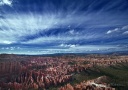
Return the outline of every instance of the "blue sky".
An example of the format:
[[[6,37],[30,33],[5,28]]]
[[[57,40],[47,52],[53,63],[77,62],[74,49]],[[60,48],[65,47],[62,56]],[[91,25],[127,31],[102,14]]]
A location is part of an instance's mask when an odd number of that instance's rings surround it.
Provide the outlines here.
[[[0,0],[0,53],[4,53],[27,54],[43,54],[66,53],[100,53],[109,52],[128,51],[128,1],[126,0],[70,0]]]

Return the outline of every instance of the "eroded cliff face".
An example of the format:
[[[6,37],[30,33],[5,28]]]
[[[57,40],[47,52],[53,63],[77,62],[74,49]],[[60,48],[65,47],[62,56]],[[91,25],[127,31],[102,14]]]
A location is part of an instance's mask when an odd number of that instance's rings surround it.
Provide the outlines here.
[[[49,87],[56,86],[61,86],[71,81],[73,81],[73,76],[74,74],[82,72],[94,67],[95,66],[100,66],[107,67],[121,63],[127,63],[128,61],[128,57],[126,56],[116,56],[113,58],[109,56],[100,57],[94,56],[80,57],[72,56],[52,57],[47,57],[35,56],[37,57],[31,56],[22,56],[10,55],[8,56],[4,55],[6,56],[1,56],[0,61],[2,58],[2,61],[0,63],[0,88],[3,89],[23,90],[34,89],[48,89]],[[94,90],[100,86],[103,86],[99,88],[102,88],[106,87],[109,89],[107,90],[111,90],[111,88],[105,85],[101,85],[104,83],[104,79],[100,77],[96,79],[88,81],[81,82],[81,83],[74,86],[68,84],[63,87],[59,88],[59,90],[85,90],[89,88],[93,88]],[[91,90],[93,89],[88,89]]]
[[[19,69],[20,71],[22,67],[20,63],[21,62],[15,61],[9,61],[5,62],[0,62],[0,69],[1,75],[15,73],[19,73]]]
[[[72,80],[72,73],[76,72],[80,72],[80,71],[84,70],[84,68],[77,65],[68,65],[68,62],[62,61],[61,60],[48,57],[44,58],[40,57],[34,57],[27,59],[25,58],[23,58],[27,60],[14,60],[17,58],[13,57],[14,59],[12,61],[8,60],[1,62],[0,63],[1,67],[0,68],[1,75],[0,75],[3,80],[1,79],[0,87],[4,89],[13,89],[17,90],[21,89],[25,90],[32,89],[47,88],[51,86],[57,86],[63,84]]]

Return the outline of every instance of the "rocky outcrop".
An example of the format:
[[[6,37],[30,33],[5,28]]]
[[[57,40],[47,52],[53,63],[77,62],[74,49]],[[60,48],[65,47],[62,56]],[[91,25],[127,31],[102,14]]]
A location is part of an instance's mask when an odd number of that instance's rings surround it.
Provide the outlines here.
[[[106,80],[106,76],[100,76],[102,77],[98,77],[97,79],[85,81],[84,81],[79,84],[77,84],[74,86],[70,85],[72,84],[67,84],[64,86],[59,88],[58,90],[115,90],[115,88],[110,87],[104,82],[101,83],[100,81],[101,80],[103,79]],[[97,80],[100,82],[100,84],[96,83]],[[99,79],[100,79],[100,80],[99,80]]]

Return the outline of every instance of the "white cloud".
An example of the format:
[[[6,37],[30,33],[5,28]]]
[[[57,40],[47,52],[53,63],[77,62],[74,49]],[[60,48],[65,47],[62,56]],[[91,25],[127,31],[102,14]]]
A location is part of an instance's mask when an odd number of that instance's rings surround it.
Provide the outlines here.
[[[8,5],[11,5],[12,3],[12,1],[10,0],[3,0],[4,3]]]
[[[3,41],[3,44],[11,44],[13,42],[9,41]]]
[[[62,47],[74,48],[79,45],[69,44],[60,44],[61,48]]]
[[[74,29],[73,29],[68,32],[73,35],[74,33]]]
[[[106,34],[110,34],[119,32],[123,34],[127,34],[127,31],[125,30],[128,30],[128,25],[124,26],[120,28],[116,28],[112,30],[108,30],[106,33]]]
[[[108,34],[112,33],[112,30],[108,30],[110,31],[107,31],[107,35]]]
[[[123,32],[123,34],[128,34],[128,31],[124,31],[126,32]]]
[[[127,25],[123,27],[122,26],[122,30],[128,30],[128,25]]]
[[[75,45],[70,45],[71,48],[75,48],[77,46]]]
[[[105,34],[110,34],[116,32],[117,32],[121,29],[120,28],[116,28],[113,30],[106,31],[108,32]]]
[[[21,50],[21,48],[19,47],[2,47],[1,50]]]
[[[0,2],[0,6],[3,5],[7,5],[12,6],[12,0],[3,0],[1,1]]]
[[[67,45],[63,44],[59,45],[62,47],[67,47]]]

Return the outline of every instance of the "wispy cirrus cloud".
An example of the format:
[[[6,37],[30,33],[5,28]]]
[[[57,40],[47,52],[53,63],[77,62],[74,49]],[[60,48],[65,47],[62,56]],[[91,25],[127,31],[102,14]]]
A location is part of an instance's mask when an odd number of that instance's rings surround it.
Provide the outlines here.
[[[128,29],[128,25],[118,28],[116,28],[112,30],[109,30],[105,33],[108,34],[112,34],[115,33],[113,34],[120,32],[118,33],[127,34]]]
[[[125,0],[117,0],[116,2],[113,0],[110,1],[106,0],[85,0],[87,1],[81,0],[64,0],[66,1],[60,0],[35,0],[37,1],[31,0],[3,0],[1,1],[0,2],[0,45],[10,46],[14,45],[15,46],[21,46],[23,52],[32,53],[41,53],[74,52],[87,52],[104,50],[109,51],[124,50],[120,47],[118,47],[114,48],[115,44],[114,46],[111,42],[116,41],[120,44],[123,44],[127,42],[125,41],[128,29],[127,22],[128,24],[128,19],[127,14],[128,16],[127,1]],[[105,44],[110,44],[113,46],[105,46]],[[10,48],[8,49],[2,49],[2,51],[7,50],[5,51],[10,50]],[[34,49],[36,48],[34,47],[40,47],[38,48]],[[42,51],[42,47],[44,48]],[[12,7],[7,7],[10,6]],[[122,37],[121,39],[119,38]]]
[[[123,34],[128,34],[128,31],[124,31],[126,32],[123,32]]]
[[[108,32],[105,34],[110,34],[115,32],[119,32],[120,28],[116,28],[113,30],[106,31]]]
[[[84,28],[83,26],[79,26],[77,23],[78,22],[83,23],[88,21],[86,19],[86,18],[81,21],[80,17],[81,19],[82,17],[77,16],[67,17],[63,17],[56,15],[52,14],[54,15],[35,15],[31,14],[23,15],[17,14],[16,16],[10,15],[4,16],[7,18],[0,19],[0,29],[1,39],[1,43],[6,41],[15,42],[15,43],[21,41],[21,39],[24,39],[24,37],[28,37],[31,36],[29,37],[37,36],[34,38],[41,38],[38,36],[44,32],[48,32],[49,31],[54,32],[55,29],[59,29],[58,30],[57,32],[62,31],[64,35],[70,34],[75,35],[77,34],[78,36],[81,32],[85,32],[83,31],[81,31],[79,34],[77,30],[78,29],[74,30],[74,28],[78,28],[74,26],[77,25],[78,25],[78,27],[82,29],[83,30],[85,30],[82,28]],[[42,36],[42,37],[46,37],[47,36],[47,33],[45,34],[46,36]],[[66,31],[65,33],[65,29],[69,29]],[[52,37],[53,33],[52,35],[52,32],[50,37]],[[58,39],[58,36],[55,38]],[[92,37],[90,36],[85,36],[88,37]],[[77,21],[77,22],[73,22],[76,21]],[[70,25],[71,27],[68,26]],[[61,35],[61,32],[60,33]],[[68,32],[70,33],[67,33]]]
[[[102,20],[101,20],[104,15],[99,15],[98,19],[91,16],[95,15],[93,13],[88,15],[74,15],[66,17],[61,17],[64,15],[58,14],[53,14],[51,15],[47,14],[45,15],[29,13],[30,14],[16,14],[16,16],[10,15],[5,15],[6,18],[0,19],[0,26],[1,42],[5,41],[9,41],[13,43],[14,42],[19,42],[23,40],[20,40],[30,36],[30,37],[41,38],[39,37],[43,32],[54,32],[56,28],[57,29],[59,30],[55,32],[63,31],[59,33],[67,36],[67,34],[71,37],[73,38],[73,36],[71,35],[80,36],[79,38],[81,38],[81,35],[79,34],[83,34],[88,40],[89,38],[87,37],[92,37],[96,38],[99,34],[100,36],[103,35],[98,33],[92,32],[96,29],[101,28],[109,27],[114,24],[107,23],[109,22],[107,21],[112,18],[109,18],[109,16],[105,22],[104,20],[104,24]],[[118,31],[117,29],[109,31],[106,33],[112,33],[110,32]],[[45,35],[40,37],[46,37],[47,35],[47,33]],[[94,29],[94,30],[89,31],[91,30],[89,29]],[[51,33],[51,38],[53,34]],[[99,19],[99,22],[96,21]],[[81,27],[81,30],[77,30],[80,29]],[[117,23],[119,22],[118,20]],[[69,33],[66,32],[68,31]],[[90,33],[92,34],[89,34]],[[28,40],[29,42],[29,39]]]

